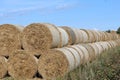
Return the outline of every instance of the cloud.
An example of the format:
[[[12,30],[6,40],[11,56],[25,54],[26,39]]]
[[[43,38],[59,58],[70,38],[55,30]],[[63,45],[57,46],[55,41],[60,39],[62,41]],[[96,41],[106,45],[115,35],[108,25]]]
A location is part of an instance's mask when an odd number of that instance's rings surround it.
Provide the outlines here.
[[[46,0],[41,2],[41,3],[45,3],[41,5],[42,6],[38,5],[40,2],[39,3],[34,2],[36,3],[31,3],[35,5],[26,6],[23,8],[18,8],[7,10],[6,11],[8,12],[4,12],[0,11],[0,17],[5,17],[3,18],[8,17],[13,17],[21,15],[25,15],[30,12],[34,12],[33,11],[46,13],[53,12],[60,10],[63,10],[71,8],[77,5],[75,4],[77,3],[71,2],[65,2],[65,0],[54,0],[56,1],[52,0],[47,0],[48,2],[45,2]],[[53,3],[50,1],[55,1]],[[7,1],[11,1],[9,0],[4,0]],[[21,1],[19,0],[17,0],[19,2]],[[24,2],[19,3],[22,4]],[[27,3],[29,4],[32,2]],[[46,3],[45,7],[44,5]],[[13,0],[15,1],[16,1],[16,0]],[[50,5],[47,5],[48,4]]]
[[[100,29],[96,28],[94,28],[92,29],[98,31]]]

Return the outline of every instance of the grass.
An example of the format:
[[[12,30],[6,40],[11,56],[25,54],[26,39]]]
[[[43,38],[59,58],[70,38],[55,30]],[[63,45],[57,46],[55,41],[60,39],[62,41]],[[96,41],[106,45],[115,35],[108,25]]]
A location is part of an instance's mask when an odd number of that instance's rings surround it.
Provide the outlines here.
[[[118,48],[110,50],[106,52],[102,53],[102,55],[100,55],[97,59],[92,62],[88,63],[85,65],[81,65],[76,69],[67,74],[63,77],[56,79],[59,80],[120,80],[120,47],[118,47]],[[4,80],[14,80],[13,78],[9,77],[10,78],[1,79]]]

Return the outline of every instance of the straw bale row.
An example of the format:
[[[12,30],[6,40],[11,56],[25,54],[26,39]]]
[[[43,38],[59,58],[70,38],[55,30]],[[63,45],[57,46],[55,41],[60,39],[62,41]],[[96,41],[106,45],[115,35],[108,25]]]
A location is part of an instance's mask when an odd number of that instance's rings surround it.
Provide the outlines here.
[[[47,50],[53,48],[61,48],[68,45],[72,45],[82,43],[89,43],[103,41],[115,40],[119,38],[119,35],[115,33],[109,33],[100,31],[90,30],[83,29],[79,30],[80,29],[71,28],[66,26],[56,27],[55,25],[47,23],[32,23],[24,28],[17,25],[6,24],[0,25],[0,55],[5,56],[9,56],[13,51],[21,49],[21,48],[28,51],[34,51],[38,52],[42,50]]]

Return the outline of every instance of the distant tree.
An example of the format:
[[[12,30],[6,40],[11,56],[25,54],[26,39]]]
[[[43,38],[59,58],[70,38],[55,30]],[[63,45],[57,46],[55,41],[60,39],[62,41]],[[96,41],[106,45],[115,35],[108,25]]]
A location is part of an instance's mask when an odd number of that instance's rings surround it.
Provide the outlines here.
[[[117,33],[120,34],[120,27],[117,29]]]
[[[110,30],[105,31],[109,33],[112,31]]]

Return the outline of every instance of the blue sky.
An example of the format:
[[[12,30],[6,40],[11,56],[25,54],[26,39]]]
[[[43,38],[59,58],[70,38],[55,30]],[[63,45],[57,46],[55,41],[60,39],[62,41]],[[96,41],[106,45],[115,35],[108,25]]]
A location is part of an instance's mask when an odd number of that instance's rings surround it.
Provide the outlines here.
[[[0,24],[10,23],[11,24],[17,24],[25,26],[31,23],[38,22],[45,22],[54,24],[57,26],[62,26],[66,25],[72,27],[83,29],[89,29],[106,30],[110,29],[113,30],[117,30],[117,29],[120,25],[120,0],[1,0],[0,9]]]

